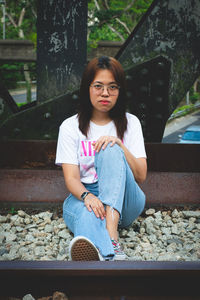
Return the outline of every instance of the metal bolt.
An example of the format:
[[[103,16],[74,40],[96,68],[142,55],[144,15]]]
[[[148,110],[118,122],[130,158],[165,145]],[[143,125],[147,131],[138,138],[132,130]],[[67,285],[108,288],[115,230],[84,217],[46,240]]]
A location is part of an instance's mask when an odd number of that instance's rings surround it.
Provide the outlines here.
[[[145,86],[141,86],[140,89],[140,91],[144,93],[148,91],[148,87]]]
[[[164,84],[164,81],[159,79],[156,81],[156,85],[161,86],[165,85]]]
[[[131,77],[133,76],[127,75],[126,78],[127,81],[132,81],[133,78]]]
[[[78,99],[78,95],[74,94],[73,93],[72,98],[73,100],[77,100]]]
[[[51,117],[51,114],[48,112],[44,114],[44,118],[46,118],[47,119]]]
[[[147,72],[149,72],[147,68],[144,68],[140,71],[141,75],[145,75],[149,73]]]
[[[46,139],[50,139],[52,137],[48,134],[45,134],[44,137]]]
[[[163,69],[165,66],[166,65],[162,62],[158,62],[158,67]]]
[[[161,103],[163,100],[163,98],[159,96],[155,98],[156,102]]]
[[[126,93],[128,98],[131,98],[132,97],[132,93],[129,91]]]
[[[163,118],[162,114],[157,114],[156,113],[155,118],[159,119],[163,119]]]
[[[18,128],[14,128],[14,132],[15,134],[19,134],[21,130]]]

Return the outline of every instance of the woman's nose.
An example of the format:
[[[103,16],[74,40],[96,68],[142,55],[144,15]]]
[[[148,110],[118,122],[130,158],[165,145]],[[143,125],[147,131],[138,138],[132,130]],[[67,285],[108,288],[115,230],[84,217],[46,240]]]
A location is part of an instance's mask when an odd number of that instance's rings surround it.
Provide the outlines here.
[[[107,86],[103,86],[102,91],[102,95],[109,95],[108,89]]]

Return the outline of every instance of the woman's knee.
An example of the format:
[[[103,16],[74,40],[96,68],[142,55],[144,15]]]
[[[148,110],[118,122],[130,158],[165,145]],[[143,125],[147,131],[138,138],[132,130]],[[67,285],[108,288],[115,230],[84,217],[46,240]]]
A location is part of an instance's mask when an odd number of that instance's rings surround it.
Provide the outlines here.
[[[104,150],[102,149],[97,153],[96,151],[95,156],[95,162],[102,159],[107,159],[113,161],[113,159],[120,160],[118,159],[123,158],[124,154],[124,153],[120,146],[116,144],[112,146],[111,147],[109,143],[106,148]]]

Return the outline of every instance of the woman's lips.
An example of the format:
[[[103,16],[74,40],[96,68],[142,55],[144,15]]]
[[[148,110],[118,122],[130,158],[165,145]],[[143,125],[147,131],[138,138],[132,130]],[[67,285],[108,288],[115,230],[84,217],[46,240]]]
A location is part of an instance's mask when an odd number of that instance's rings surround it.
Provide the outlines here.
[[[111,101],[105,100],[100,100],[99,102],[104,105],[108,105],[110,102]]]

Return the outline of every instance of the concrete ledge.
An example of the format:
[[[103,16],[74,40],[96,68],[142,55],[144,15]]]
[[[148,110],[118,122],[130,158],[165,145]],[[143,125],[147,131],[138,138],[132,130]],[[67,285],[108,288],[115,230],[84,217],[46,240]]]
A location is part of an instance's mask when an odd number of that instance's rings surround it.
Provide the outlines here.
[[[34,44],[28,40],[11,40],[7,39],[5,40],[0,40],[0,61],[16,61],[29,62],[36,61],[36,53],[34,50]]]
[[[0,169],[0,203],[7,202],[23,202],[29,204],[36,202],[62,203],[68,194],[65,184],[62,171],[60,170],[46,170],[4,169]],[[146,206],[160,206],[193,205],[195,206],[200,204],[200,173],[193,173],[185,172],[187,173],[169,172],[149,172],[146,181],[141,186],[146,195],[147,199]]]

